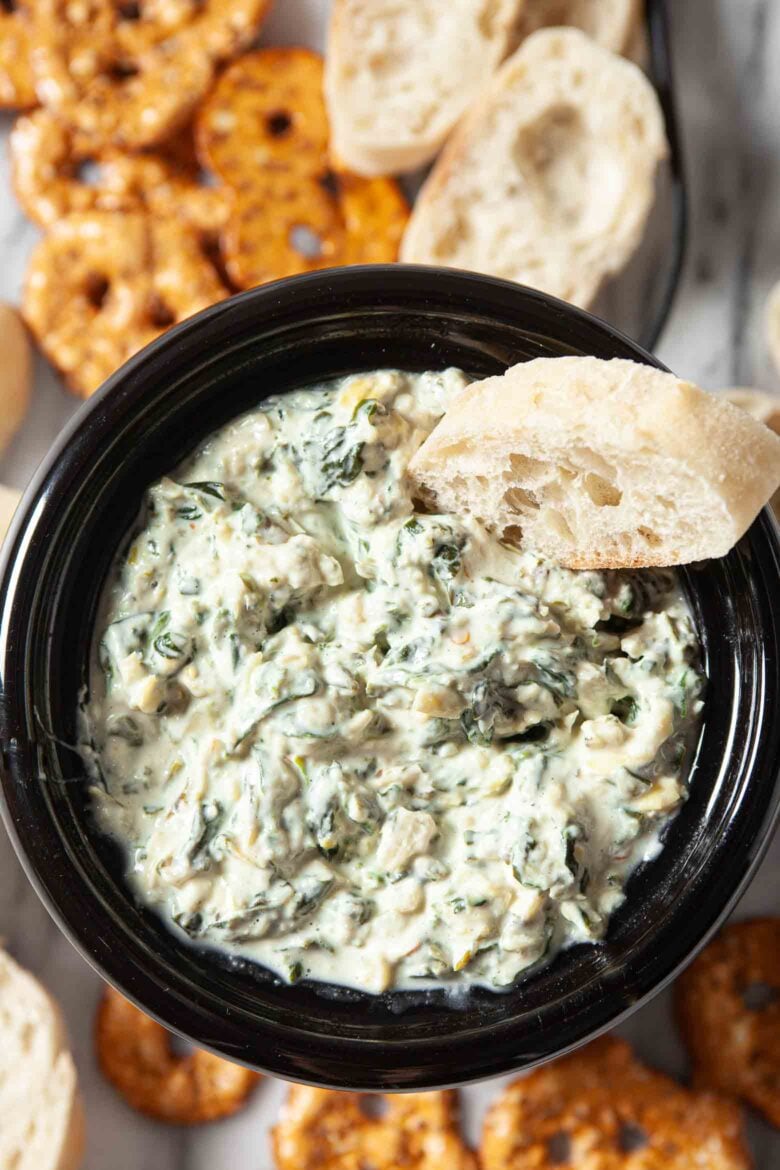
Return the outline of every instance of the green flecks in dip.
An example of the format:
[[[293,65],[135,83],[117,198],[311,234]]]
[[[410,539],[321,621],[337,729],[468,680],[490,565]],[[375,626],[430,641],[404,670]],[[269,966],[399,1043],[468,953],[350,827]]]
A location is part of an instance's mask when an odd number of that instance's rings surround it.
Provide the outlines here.
[[[211,437],[187,463],[149,490],[143,514],[107,588],[96,642],[83,749],[98,776],[95,798],[100,825],[126,846],[130,881],[138,895],[194,940],[258,960],[291,982],[307,976],[372,990],[477,983],[499,988],[570,942],[601,939],[633,867],[660,850],[659,833],[684,797],[683,757],[700,709],[696,633],[672,573],[571,572],[502,543],[468,516],[426,514],[416,505],[405,478],[407,462],[468,379],[453,370],[442,373],[375,372],[273,399]]]

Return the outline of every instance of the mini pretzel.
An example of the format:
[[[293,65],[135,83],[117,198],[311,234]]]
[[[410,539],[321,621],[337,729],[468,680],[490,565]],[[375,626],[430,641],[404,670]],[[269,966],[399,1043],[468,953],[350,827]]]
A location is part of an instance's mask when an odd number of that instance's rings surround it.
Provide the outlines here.
[[[92,210],[125,211],[149,210],[161,216],[176,213],[198,230],[214,232],[225,223],[229,209],[227,190],[199,185],[197,164],[193,154],[190,162],[183,157],[183,149],[177,146],[140,154],[128,154],[112,149],[97,153],[80,149],[69,131],[49,111],[42,109],[17,120],[10,137],[9,147],[14,188],[20,203],[28,216],[42,227],[49,227],[70,214]],[[98,178],[93,184],[79,177],[86,163],[93,163],[98,169]]]
[[[741,1097],[764,1114],[771,1123],[780,1128],[780,919],[760,919],[728,925],[678,980],[675,990],[677,1011],[683,1035],[693,1061],[695,1084]]]
[[[236,192],[234,207],[222,236],[225,267],[232,283],[239,288],[250,288],[263,282],[325,267],[395,260],[409,211],[394,181],[386,179],[365,180],[352,175],[334,174],[322,176],[322,181],[275,174],[259,177],[250,191]]]
[[[23,0],[17,0],[16,6],[8,12],[0,5],[0,108],[11,109],[26,109],[35,106],[37,102],[30,60],[30,37],[27,11]]]
[[[552,1170],[557,1166],[585,1167],[589,1170],[692,1170],[748,1170],[753,1165],[744,1143],[739,1110],[731,1101],[708,1094],[692,1092],[637,1062],[627,1043],[607,1036],[580,1051],[537,1070],[509,1085],[489,1110],[485,1122],[480,1153],[483,1170]]]
[[[123,7],[110,0],[34,0],[32,39],[32,58],[38,98],[83,139],[88,148],[101,149],[110,144],[137,149],[159,143],[184,123],[212,83],[215,65],[250,43],[270,5],[270,0],[205,0],[201,4],[179,0],[157,0],[128,7],[134,18],[123,15]]]
[[[227,69],[199,112],[196,123],[196,135],[202,161],[223,180],[239,188],[261,170],[292,172],[308,176],[327,170],[329,128],[322,94],[323,64],[319,55],[305,48],[272,48],[247,55]]]
[[[30,261],[23,299],[23,313],[40,346],[76,393],[86,398],[127,359],[170,326],[224,297],[227,293],[192,232],[179,222],[133,213],[92,212],[69,216],[54,227],[37,246]]]
[[[119,14],[116,28],[118,41],[124,53],[131,57],[137,56],[171,36],[184,30],[194,31],[213,61],[227,61],[251,44],[274,0],[137,0],[131,16]]]
[[[328,124],[322,92],[322,58],[306,49],[269,49],[244,56],[226,70],[196,118],[196,138],[203,163],[234,189],[235,207],[222,237],[225,265],[232,282],[244,289],[268,280],[330,266],[395,260],[409,209],[397,183],[386,178],[367,180],[328,166]]]
[[[397,1095],[375,1098],[350,1092],[338,1092],[294,1085],[290,1090],[278,1123],[273,1132],[273,1149],[278,1170],[477,1170],[476,1159],[463,1142],[457,1125],[457,1096],[452,1091]],[[386,1107],[382,1116],[371,1116],[367,1109],[373,1100]]]
[[[107,988],[99,1007],[96,1023],[96,1045],[98,1058],[102,1072],[133,1108],[160,1120],[176,1124],[191,1125],[215,1120],[229,1116],[241,1109],[259,1078],[257,1073],[199,1049],[186,1056],[175,1056],[171,1049],[171,1037],[165,1029],[111,988]]]

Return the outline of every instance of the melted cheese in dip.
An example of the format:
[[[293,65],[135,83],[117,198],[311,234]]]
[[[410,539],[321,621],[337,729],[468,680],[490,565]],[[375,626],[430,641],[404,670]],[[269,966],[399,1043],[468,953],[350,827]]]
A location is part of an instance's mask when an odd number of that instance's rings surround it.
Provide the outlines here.
[[[502,543],[468,516],[426,514],[416,505],[404,476],[409,459],[468,379],[452,369],[444,373],[375,372],[272,399],[211,437],[185,465],[150,489],[139,525],[116,565],[104,599],[83,733],[100,825],[126,846],[130,881],[138,895],[193,939],[260,961],[289,981],[310,977],[372,990],[471,983],[502,988],[565,944],[601,938],[632,869],[660,849],[660,832],[683,798],[682,759],[701,705],[695,631],[672,574],[571,572]]]

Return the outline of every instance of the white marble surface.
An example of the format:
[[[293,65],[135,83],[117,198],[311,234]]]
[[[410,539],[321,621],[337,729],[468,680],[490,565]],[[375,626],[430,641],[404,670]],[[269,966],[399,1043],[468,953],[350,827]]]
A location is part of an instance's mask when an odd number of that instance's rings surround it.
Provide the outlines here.
[[[780,0],[670,0],[680,104],[692,198],[692,235],[684,282],[657,353],[677,372],[713,389],[741,383],[780,392],[780,381],[771,368],[763,337],[763,302],[770,285],[780,277],[780,72]],[[25,878],[0,828],[0,934],[14,955],[45,981],[63,1004],[84,1089],[88,1121],[87,1170],[224,1170],[235,1165],[261,1170],[272,1167],[266,1133],[284,1089],[280,1083],[262,1083],[250,1107],[234,1120],[188,1132],[175,1131],[134,1115],[101,1079],[93,1057],[92,1020],[100,981],[51,923]],[[74,406],[43,361],[38,360],[34,405],[24,431],[0,465],[0,481],[22,487]],[[37,235],[15,206],[8,183],[5,149],[0,162],[0,296],[17,301],[26,257]],[[670,1072],[685,1074],[684,1059],[671,1022],[667,992],[631,1019],[624,1030],[647,1059]],[[279,0],[265,38],[278,43],[318,43],[328,0]],[[736,914],[779,912],[780,840],[776,840]],[[780,1139],[753,1119],[750,1127],[757,1168],[780,1166]],[[467,1128],[475,1135],[480,1112],[496,1091],[495,1083],[466,1091]],[[0,122],[3,145],[9,118]]]

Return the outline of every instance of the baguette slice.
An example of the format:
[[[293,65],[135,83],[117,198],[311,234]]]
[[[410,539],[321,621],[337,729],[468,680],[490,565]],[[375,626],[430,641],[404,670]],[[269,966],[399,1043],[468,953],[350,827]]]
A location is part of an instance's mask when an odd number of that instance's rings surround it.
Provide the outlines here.
[[[568,568],[587,569],[676,565],[723,555],[733,547],[780,484],[780,438],[737,407],[669,374],[628,360],[564,357],[529,361],[466,388],[415,455],[409,470],[423,498],[434,498],[442,511],[470,511],[486,524]]]
[[[780,281],[772,289],[766,302],[766,330],[767,342],[770,354],[778,374],[780,374]]]
[[[780,397],[750,388],[742,387],[734,387],[719,391],[720,395],[750,414],[777,434],[780,434]]]
[[[10,488],[0,485],[0,545],[8,529],[21,497],[20,493]]]
[[[780,397],[750,388],[740,387],[734,387],[720,391],[721,396],[747,412],[775,433],[780,435]],[[774,493],[770,503],[776,517],[780,518],[780,489]]]
[[[569,26],[578,28],[606,49],[616,53],[629,55],[637,34],[642,8],[640,0],[528,0],[520,17],[518,27],[519,38],[523,38],[541,29],[556,26]]]
[[[0,365],[0,454],[8,448],[14,436],[21,425],[28,410],[32,387],[32,347],[20,314],[12,305],[0,301],[0,351],[2,358]]]
[[[656,167],[667,151],[663,115],[654,89],[636,66],[597,45],[577,29],[551,29],[532,34],[502,67],[447,143],[418,198],[402,243],[401,260],[467,268],[524,283],[585,307],[590,304],[605,279],[623,267],[638,245],[654,200]]]
[[[329,28],[324,85],[335,155],[357,173],[371,176],[412,170],[431,161],[452,128],[508,52],[524,0],[334,0]]]
[[[0,1169],[9,1170],[74,1170],[81,1164],[84,1142],[83,1118],[75,1068],[69,1052],[64,1028],[58,1008],[40,984],[6,954],[0,950]]]

